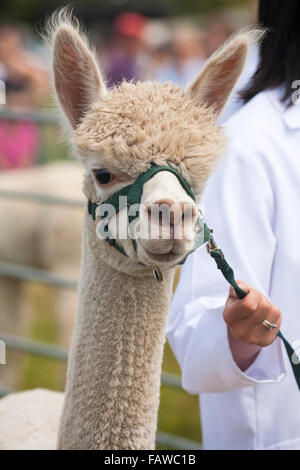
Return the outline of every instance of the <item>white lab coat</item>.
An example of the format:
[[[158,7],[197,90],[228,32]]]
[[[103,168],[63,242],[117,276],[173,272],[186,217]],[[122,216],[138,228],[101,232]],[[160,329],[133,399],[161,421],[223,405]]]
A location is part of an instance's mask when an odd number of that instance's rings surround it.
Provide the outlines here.
[[[282,332],[299,352],[300,327],[300,105],[294,105],[286,110],[280,102],[278,89],[260,93],[233,116],[226,126],[231,143],[225,156],[207,184],[202,200],[208,225],[213,229],[216,242],[222,249],[228,262],[233,268],[237,279],[245,281],[269,297],[281,310],[283,315]],[[262,349],[254,363],[244,373],[239,369],[232,356],[228,341],[227,330],[222,314],[229,288],[227,283],[204,247],[200,247],[185,263],[172,304],[167,331],[168,339],[182,370],[182,386],[191,393],[200,395],[200,402],[204,449],[300,449],[300,395],[282,342],[278,337],[272,345]]]

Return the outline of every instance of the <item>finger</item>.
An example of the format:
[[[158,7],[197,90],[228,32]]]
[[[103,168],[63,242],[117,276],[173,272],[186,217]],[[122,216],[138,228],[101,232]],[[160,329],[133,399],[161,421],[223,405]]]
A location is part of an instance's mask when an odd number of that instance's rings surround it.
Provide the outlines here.
[[[268,334],[272,336],[276,336],[281,326],[282,318],[282,316],[280,310],[274,306],[273,307],[269,312],[268,316],[257,326],[260,327],[261,335],[265,337],[266,338]],[[276,328],[266,327],[263,323],[264,320],[266,320],[271,324],[275,326],[276,324]]]
[[[260,346],[264,347],[272,343],[276,337],[281,325],[281,320],[282,318],[280,310],[273,306],[270,308],[268,307],[266,314],[267,316],[257,323],[253,325],[252,319],[247,320],[244,325],[240,325],[240,330],[239,332],[243,340],[251,344],[256,344]],[[276,325],[276,329],[266,328],[261,322],[266,319],[272,324]],[[245,324],[248,323],[248,325]]]
[[[262,321],[266,319],[271,314],[272,310],[274,307],[273,305],[264,295],[260,294],[257,306],[255,310],[251,316],[250,314],[247,320],[248,320],[250,325],[254,327],[262,323]]]
[[[248,293],[253,288],[247,284],[241,281],[236,281],[237,284],[240,288]],[[229,297],[231,298],[238,299],[238,298],[236,294],[235,290],[233,286],[230,286],[229,293]]]
[[[233,320],[232,327],[233,327],[240,323],[239,328],[241,334],[247,334],[247,332],[251,330],[258,325],[260,325],[265,319],[269,317],[272,311],[275,307],[266,297],[259,292],[253,289],[249,295],[248,299],[244,301],[243,308],[244,310],[240,312],[239,316],[235,315]]]
[[[253,289],[249,291],[247,296],[242,299],[231,299],[233,298],[228,299],[228,303],[226,303],[223,315],[225,321],[230,324],[239,321],[244,320],[254,315],[258,307],[261,298],[261,294],[257,290]]]

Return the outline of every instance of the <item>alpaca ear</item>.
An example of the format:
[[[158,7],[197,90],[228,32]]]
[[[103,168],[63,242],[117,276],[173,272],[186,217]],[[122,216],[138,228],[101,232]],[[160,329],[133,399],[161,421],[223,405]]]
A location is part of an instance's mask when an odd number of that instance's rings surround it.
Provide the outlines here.
[[[56,29],[53,35],[53,66],[55,90],[59,101],[73,128],[77,127],[81,119],[88,110],[94,101],[103,97],[106,92],[105,85],[98,69],[94,55],[90,49],[87,40],[83,35],[79,33],[79,28],[67,22],[62,22]]]
[[[253,41],[255,35],[258,36],[255,32],[245,32],[233,38],[211,56],[198,76],[187,88],[187,94],[194,100],[200,104],[205,104],[213,109],[217,117],[224,107],[229,96],[243,69],[247,55],[249,47]]]

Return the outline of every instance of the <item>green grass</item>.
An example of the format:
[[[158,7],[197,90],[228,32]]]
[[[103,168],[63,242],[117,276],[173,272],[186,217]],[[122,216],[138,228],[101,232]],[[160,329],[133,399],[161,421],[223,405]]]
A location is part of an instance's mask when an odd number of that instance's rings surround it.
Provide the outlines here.
[[[57,344],[59,335],[58,328],[55,319],[55,315],[53,299],[54,290],[49,287],[39,284],[29,283],[27,287],[29,297],[29,301],[32,306],[32,321],[29,335],[31,339],[39,340],[54,344]],[[64,390],[66,365],[59,361],[29,354],[24,354],[23,364],[24,364],[22,375],[20,379],[19,388],[24,389],[28,389],[36,387],[42,387],[57,390]],[[49,125],[40,125],[41,144],[40,162],[50,162],[58,160],[65,160],[70,159],[70,153],[67,145],[61,137],[61,134],[57,126]]]
[[[196,441],[201,441],[201,434],[199,410],[198,400],[198,396],[191,396],[183,390],[180,390],[164,386],[161,386],[161,392],[159,414],[158,424],[160,430],[168,432]],[[164,348],[163,367],[163,371],[180,375],[180,369],[176,359],[167,341]],[[177,269],[174,281],[174,291],[178,282],[180,274],[180,269]]]
[[[67,143],[62,139],[60,132],[56,126],[49,126],[41,126],[41,137],[42,141],[41,156],[40,158],[41,162],[49,162],[61,160],[68,160],[71,158]]]
[[[29,286],[30,291],[29,295],[31,304],[33,307],[31,329],[29,335],[31,339],[43,341],[57,345],[58,335],[58,327],[55,320],[55,313],[53,307],[53,290],[47,286],[33,285]],[[37,387],[47,388],[55,390],[63,390],[66,365],[58,360],[50,359],[44,357],[31,354],[25,354],[23,370],[20,386],[21,389],[29,389]]]
[[[158,424],[160,430],[172,433],[177,435],[183,437],[197,441],[201,441],[200,420],[198,406],[198,397],[189,395],[185,391],[172,388],[165,386],[161,386],[161,392],[159,414]],[[180,374],[180,369],[168,343],[166,343],[164,352],[163,365],[163,371]]]

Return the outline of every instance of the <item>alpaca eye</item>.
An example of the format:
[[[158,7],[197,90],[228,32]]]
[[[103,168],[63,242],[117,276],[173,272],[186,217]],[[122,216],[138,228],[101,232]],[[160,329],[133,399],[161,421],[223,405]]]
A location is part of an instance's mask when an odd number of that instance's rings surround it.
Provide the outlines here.
[[[109,183],[113,181],[114,179],[114,175],[107,170],[105,169],[96,169],[94,172],[96,178],[100,184],[104,185]]]

